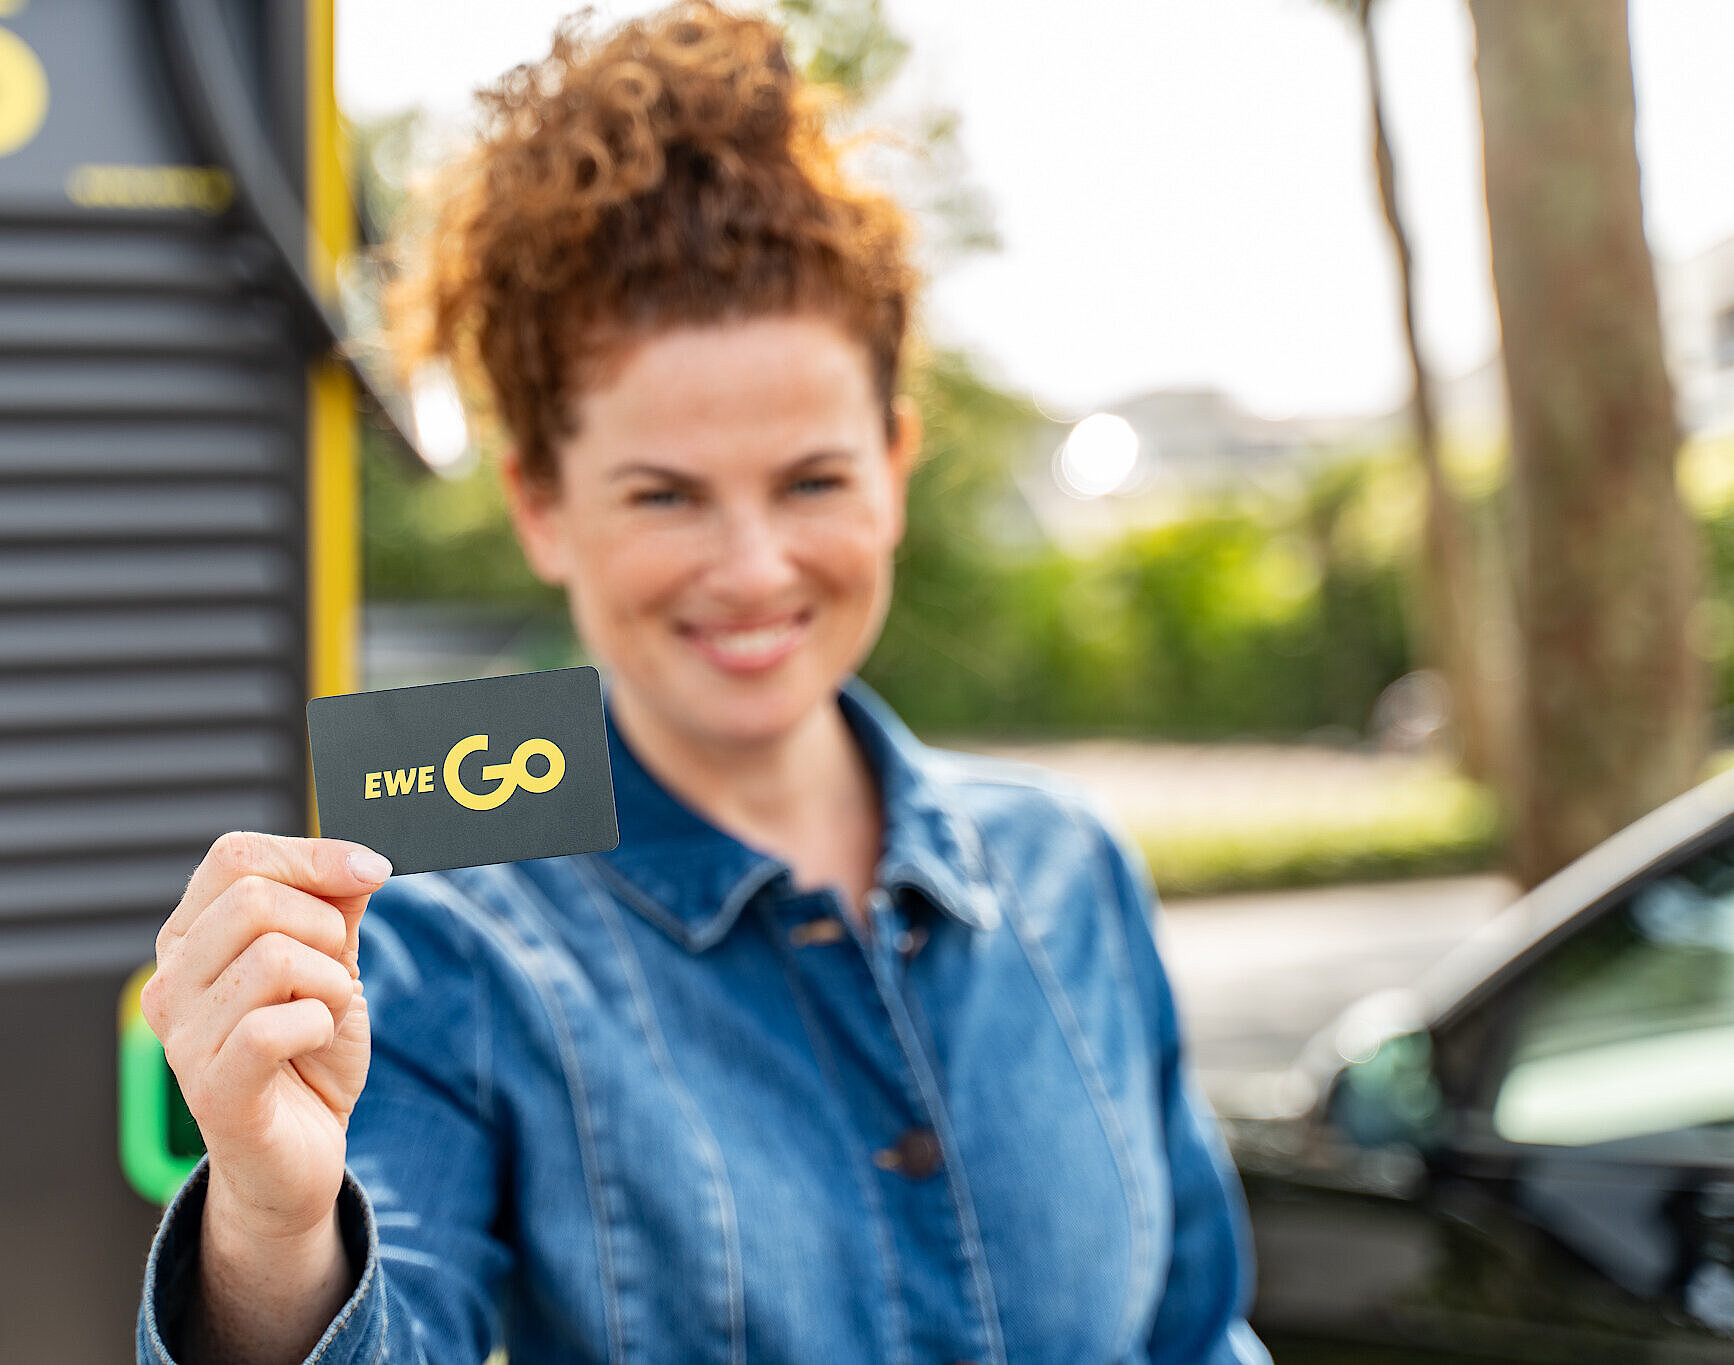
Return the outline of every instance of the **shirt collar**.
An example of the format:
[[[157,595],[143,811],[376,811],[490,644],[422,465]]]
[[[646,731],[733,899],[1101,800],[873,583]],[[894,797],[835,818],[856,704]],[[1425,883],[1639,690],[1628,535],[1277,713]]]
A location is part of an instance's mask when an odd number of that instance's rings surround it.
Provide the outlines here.
[[[632,754],[605,707],[606,729],[620,836],[616,849],[597,855],[614,890],[632,907],[694,952],[703,951],[723,939],[755,894],[777,882],[788,885],[789,869],[783,862],[719,830],[665,789]],[[938,909],[974,929],[991,929],[999,924],[999,912],[988,892],[973,824],[954,810],[938,756],[919,741],[871,690],[853,678],[838,695],[838,704],[878,781],[884,817],[884,842],[876,881],[889,893],[911,888]]]

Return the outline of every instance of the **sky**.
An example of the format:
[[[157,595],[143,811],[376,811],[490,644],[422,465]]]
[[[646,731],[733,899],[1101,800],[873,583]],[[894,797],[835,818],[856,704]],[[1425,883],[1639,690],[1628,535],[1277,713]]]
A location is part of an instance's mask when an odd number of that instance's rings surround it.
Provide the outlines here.
[[[1373,178],[1364,76],[1352,26],[1320,0],[884,0],[890,20],[913,49],[886,107],[942,106],[959,111],[966,171],[990,204],[1003,249],[955,261],[930,282],[923,317],[936,343],[967,347],[989,374],[1067,420],[1152,388],[1214,386],[1266,417],[1371,414],[1398,406],[1408,383],[1395,274]],[[1381,0],[1380,34],[1403,204],[1415,239],[1424,352],[1443,376],[1483,364],[1498,346],[1488,259],[1470,21],[1463,0]],[[1629,0],[1646,230],[1659,258],[1684,259],[1734,235],[1734,4],[1727,0]],[[471,89],[545,48],[555,20],[573,5],[555,0],[337,0],[337,95],[351,116],[367,118],[417,105],[446,120],[463,120]],[[643,0],[604,0],[595,7],[604,19],[652,8]]]

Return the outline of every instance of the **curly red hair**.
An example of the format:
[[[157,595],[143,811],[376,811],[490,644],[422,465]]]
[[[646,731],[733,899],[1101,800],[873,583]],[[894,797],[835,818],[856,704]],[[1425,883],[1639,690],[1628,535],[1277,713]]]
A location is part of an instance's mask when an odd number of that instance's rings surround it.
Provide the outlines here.
[[[825,96],[793,71],[779,28],[761,18],[734,15],[704,0],[690,0],[593,38],[587,10],[561,22],[547,57],[516,67],[478,96],[484,115],[480,141],[451,171],[417,266],[400,278],[391,301],[406,362],[442,357],[481,377],[531,479],[554,481],[557,442],[575,431],[575,402],[637,338],[671,327],[788,312],[817,312],[834,318],[865,348],[891,436],[892,407],[916,283],[906,217],[890,199],[849,183],[825,127]]]

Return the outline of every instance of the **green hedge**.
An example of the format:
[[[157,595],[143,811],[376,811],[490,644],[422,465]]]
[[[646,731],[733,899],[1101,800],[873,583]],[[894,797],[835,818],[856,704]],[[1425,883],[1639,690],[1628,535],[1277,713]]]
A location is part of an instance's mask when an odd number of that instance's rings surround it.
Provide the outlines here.
[[[1296,737],[1326,728],[1359,736],[1380,690],[1412,666],[1404,618],[1407,566],[1404,538],[1367,535],[1367,528],[1404,515],[1385,460],[1320,461],[1293,495],[1223,501],[1080,558],[1040,542],[1005,545],[983,529],[1010,520],[1010,460],[1030,457],[1031,441],[1054,438],[1029,409],[987,387],[958,357],[940,357],[926,370],[919,394],[928,418],[930,459],[911,482],[909,535],[899,559],[896,601],[865,675],[917,729],[935,733],[1051,734],[1130,733],[1186,738],[1241,736]]]

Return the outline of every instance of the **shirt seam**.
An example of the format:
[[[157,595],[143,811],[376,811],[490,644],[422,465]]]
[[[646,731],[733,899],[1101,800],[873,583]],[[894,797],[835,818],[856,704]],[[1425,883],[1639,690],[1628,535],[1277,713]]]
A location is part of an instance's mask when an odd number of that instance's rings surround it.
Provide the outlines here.
[[[612,900],[600,887],[590,886],[601,919],[613,945],[653,1061],[687,1122],[698,1138],[703,1160],[710,1174],[725,1246],[729,1334],[729,1360],[732,1365],[745,1365],[744,1289],[738,1225],[730,1186],[719,1145],[676,1070],[661,1031],[647,985],[626,940]],[[579,866],[580,880],[591,880],[590,870]]]
[[[854,1124],[845,1124],[845,1134],[854,1158],[853,1167],[873,1218],[874,1236],[889,1278],[896,1359],[906,1365],[913,1359],[908,1317],[901,1290],[901,1274],[882,1199],[870,1176],[873,1169],[869,1147]],[[813,1015],[805,984],[794,969],[793,960],[771,923],[762,924],[782,968],[794,1004],[820,1066],[838,1096],[847,1094],[833,1055]]]
[[[1135,1337],[1139,1304],[1136,1287],[1147,1275],[1153,1263],[1153,1240],[1149,1226],[1150,1201],[1132,1161],[1129,1141],[1102,1081],[1102,1073],[1062,982],[1039,938],[1029,924],[1015,885],[995,858],[995,864],[1015,912],[1008,917],[1070,1051],[1118,1169],[1125,1197],[1131,1246],[1126,1285],[1122,1294],[1122,1316],[1116,1332],[1116,1350],[1128,1350]],[[1101,897],[1101,858],[1090,858],[1091,879]],[[1119,907],[1119,895],[1109,893],[1104,902]],[[1078,828],[1077,818],[1067,811],[1068,821]]]
[[[907,1066],[941,1146],[941,1166],[952,1201],[970,1274],[970,1295],[980,1319],[989,1356],[998,1365],[1006,1365],[1007,1359],[998,1314],[997,1302],[968,1183],[961,1166],[960,1149],[932,1065],[903,1003],[868,957],[868,971],[904,1056]]]
[[[520,933],[514,941],[506,937],[507,926],[519,927],[504,916],[475,916],[473,900],[454,885],[451,889],[463,905],[446,904],[453,914],[462,918],[474,932],[497,939],[506,956],[524,976],[548,1021],[564,1077],[579,1143],[587,1193],[592,1203],[605,1316],[608,1324],[609,1360],[626,1362],[627,1354],[620,1281],[614,1264],[611,1209],[601,1169],[600,1155],[582,1063],[547,974],[534,964],[548,955],[512,950],[529,947]],[[545,916],[533,904],[524,907],[524,913],[534,917],[544,942],[550,927]],[[520,887],[510,886],[520,903],[530,899]]]

